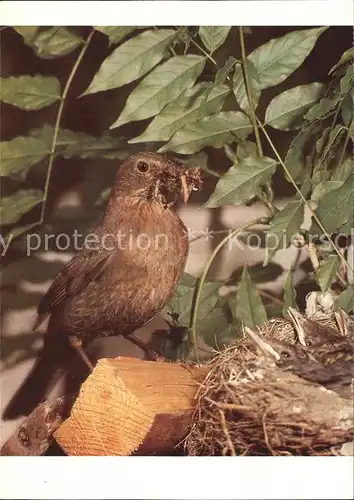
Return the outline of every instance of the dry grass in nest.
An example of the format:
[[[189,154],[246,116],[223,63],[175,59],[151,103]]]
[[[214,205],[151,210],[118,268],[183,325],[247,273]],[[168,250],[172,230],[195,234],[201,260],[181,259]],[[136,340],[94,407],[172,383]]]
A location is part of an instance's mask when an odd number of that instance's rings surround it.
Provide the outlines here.
[[[190,455],[304,455],[331,454],[331,447],[353,440],[353,405],[352,400],[342,398],[337,394],[318,385],[308,382],[289,372],[281,370],[272,360],[257,354],[255,348],[245,341],[241,341],[221,353],[211,363],[211,370],[198,391],[198,401],[194,418],[194,424],[185,442],[186,453]]]

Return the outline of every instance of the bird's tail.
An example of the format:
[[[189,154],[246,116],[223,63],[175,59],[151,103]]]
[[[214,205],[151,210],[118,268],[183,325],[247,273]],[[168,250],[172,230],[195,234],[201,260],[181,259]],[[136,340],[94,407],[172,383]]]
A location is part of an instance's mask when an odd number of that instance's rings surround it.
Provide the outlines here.
[[[27,416],[47,397],[49,392],[66,372],[69,377],[68,369],[77,364],[82,368],[83,363],[81,359],[75,352],[68,339],[61,336],[49,336],[52,338],[46,338],[44,346],[29,374],[8,404],[4,411],[2,416],[3,420],[9,420],[14,419],[20,416]]]

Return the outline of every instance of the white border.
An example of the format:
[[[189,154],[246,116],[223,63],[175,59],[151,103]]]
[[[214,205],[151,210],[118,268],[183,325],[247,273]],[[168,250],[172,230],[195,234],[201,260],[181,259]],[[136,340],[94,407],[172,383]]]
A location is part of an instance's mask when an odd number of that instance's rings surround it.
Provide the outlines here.
[[[273,499],[341,499],[352,498],[353,490],[353,457],[241,457],[237,458],[225,457],[143,457],[139,458],[131,457],[39,457],[29,458],[1,457],[0,462],[1,475],[0,490],[0,498],[5,499],[23,498],[28,499],[122,499],[252,499],[264,498]]]
[[[140,498],[153,499],[194,499],[305,498],[310,499],[353,498],[353,459],[340,457],[233,458],[151,457],[136,458],[100,457],[34,457],[0,457],[0,498],[7,499],[20,498],[33,499],[71,498],[80,499]],[[354,20],[352,0],[303,0],[243,1],[234,0],[226,2],[158,2],[154,1],[126,2],[58,2],[4,1],[0,3],[0,21],[2,25],[148,25],[292,25],[352,25]]]
[[[4,1],[0,2],[0,21],[2,25],[31,25],[35,26],[56,25],[167,25],[271,25],[352,25],[354,21],[353,0],[249,0],[245,1],[235,0],[229,1],[210,1],[206,2],[194,1],[96,1]]]

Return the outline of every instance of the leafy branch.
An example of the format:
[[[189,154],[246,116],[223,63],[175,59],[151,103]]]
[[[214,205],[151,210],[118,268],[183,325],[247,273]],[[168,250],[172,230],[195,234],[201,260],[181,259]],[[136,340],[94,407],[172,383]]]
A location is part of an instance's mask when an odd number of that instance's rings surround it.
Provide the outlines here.
[[[19,35],[38,59],[58,59],[79,49],[63,91],[55,75],[11,75],[1,79],[1,101],[25,111],[36,111],[58,102],[54,125],[45,124],[1,144],[0,174],[10,194],[2,198],[0,205],[3,229],[12,238],[21,235],[44,222],[56,157],[103,158],[114,161],[141,149],[149,149],[185,157],[186,164],[201,165],[207,175],[215,176],[216,184],[204,206],[209,209],[252,204],[260,199],[268,217],[255,220],[236,230],[212,231],[224,236],[210,256],[200,278],[185,275],[168,306],[190,332],[196,350],[198,334],[212,348],[238,335],[241,323],[254,326],[277,314],[286,314],[287,305],[296,306],[297,297],[292,275],[300,265],[300,251],[286,275],[283,300],[256,286],[261,280],[279,277],[284,270],[273,257],[291,245],[293,237],[301,238],[309,251],[314,267],[313,286],[325,292],[335,285],[341,291],[337,303],[348,311],[354,309],[354,288],[349,279],[353,272],[349,250],[340,249],[332,235],[343,235],[349,240],[354,221],[353,210],[354,163],[350,154],[353,137],[353,116],[351,94],[353,90],[352,48],[338,55],[338,62],[328,73],[328,81],[306,83],[292,87],[290,79],[285,91],[282,85],[304,62],[327,27],[293,30],[280,37],[270,39],[250,52],[246,52],[245,29],[217,26],[195,27],[109,27],[95,26],[84,41],[73,29],[62,27],[47,28],[25,27],[8,28]],[[70,89],[75,94],[75,76],[89,45],[93,46],[100,37],[107,42],[100,65],[92,78],[88,75],[86,91],[79,98],[89,95],[92,112],[100,116],[101,108],[95,94],[121,89],[119,107],[114,97],[110,103],[114,115],[109,129],[100,137],[61,128],[63,111]],[[212,263],[225,244],[241,231],[258,223],[266,224],[266,229],[259,231],[261,247],[265,249],[265,261],[228,278],[237,282],[236,293],[224,299],[217,295],[221,283],[207,278]],[[296,192],[281,209],[274,204],[273,177],[279,164],[282,186],[289,184]],[[28,176],[29,170],[48,156],[48,161],[43,190],[34,189]],[[274,129],[292,135],[288,151],[283,156],[273,135]],[[21,218],[41,203],[40,219],[21,226]],[[218,167],[225,154],[218,155],[221,148],[232,164],[226,172]],[[110,131],[130,123],[128,138]],[[311,215],[311,228],[303,230],[305,207]],[[214,148],[216,163],[209,166],[206,148]],[[96,197],[104,200],[107,192],[100,191]],[[276,86],[278,92],[273,96],[267,90]],[[239,40],[239,51],[235,51],[234,38]],[[318,231],[328,240],[328,244],[318,237]],[[263,155],[266,144],[271,157]],[[271,238],[276,237],[276,245],[271,245]],[[209,62],[214,70],[208,73]],[[73,114],[76,103],[72,100]]]
[[[306,206],[311,213],[312,217],[314,218],[326,237],[330,243],[333,249],[345,266],[352,271],[354,270],[349,266],[347,260],[343,256],[334,243],[320,219],[308,201],[303,195],[300,189],[299,189],[290,172],[281,158],[271,139],[268,134],[260,120],[257,118],[259,125],[269,144],[281,165],[302,201]]]
[[[257,224],[266,224],[267,220],[263,218],[258,218],[232,231],[226,236],[222,240],[215,248],[209,258],[201,276],[196,287],[195,300],[193,305],[190,328],[197,361],[199,361],[199,356],[197,346],[197,331],[196,331],[199,306],[202,290],[204,284],[210,268],[217,255],[227,242],[236,236],[241,232]]]
[[[71,84],[79,66],[94,34],[96,30],[92,29],[81,49],[70,73],[62,93],[55,122],[54,129],[53,138],[50,151],[48,166],[44,190],[43,204],[42,202],[40,219],[37,224],[38,225],[43,224],[50,182],[55,155],[58,137],[62,115],[65,103]]]

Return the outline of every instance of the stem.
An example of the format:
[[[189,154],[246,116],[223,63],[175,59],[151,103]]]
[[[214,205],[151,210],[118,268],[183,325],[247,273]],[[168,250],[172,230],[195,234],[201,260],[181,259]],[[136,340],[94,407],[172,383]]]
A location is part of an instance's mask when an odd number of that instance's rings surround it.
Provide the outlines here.
[[[268,134],[260,120],[256,117],[259,125],[269,144],[272,149],[278,160],[294,187],[297,193],[300,197],[303,202],[308,209],[330,243],[332,247],[341,260],[345,266],[353,272],[353,270],[338,249],[330,237],[316,213],[312,208],[309,202],[305,198],[295,182],[292,177],[291,174],[281,158]]]
[[[191,43],[193,43],[195,47],[203,53],[217,68],[218,66],[218,65],[214,58],[206,51],[204,50],[202,46],[201,46],[193,39],[191,39]]]
[[[243,28],[240,26],[240,39],[242,59],[242,65],[245,84],[248,99],[250,107],[250,117],[256,141],[258,157],[263,157],[263,152],[259,131],[257,125],[256,116],[251,94],[249,77],[245,61],[246,61],[245,45],[244,41]],[[270,184],[269,182],[265,187],[265,192],[263,196],[259,196],[260,201],[263,203],[269,212],[269,215],[273,216],[278,210],[272,202],[273,200],[273,196]],[[191,42],[199,50],[220,70],[219,66],[215,59],[194,40],[192,38]],[[227,76],[227,80],[230,85],[231,90],[233,90],[233,84],[229,76]]]
[[[331,130],[333,130],[335,126],[343,101],[341,100],[338,104],[333,118],[331,126]]]
[[[248,113],[250,117],[256,141],[257,153],[260,158],[263,156],[263,150],[259,130],[257,124],[257,120],[252,94],[250,79],[247,66],[247,61],[245,45],[243,28],[239,26],[239,33],[241,53],[243,77],[248,101],[250,109]],[[273,194],[270,183],[268,181],[263,188],[263,192],[258,197],[268,210],[270,216],[274,216],[278,210],[273,203]]]
[[[257,148],[258,156],[261,157],[263,156],[263,151],[259,132],[257,124],[255,110],[253,101],[249,76],[247,66],[247,62],[245,46],[243,28],[239,26],[239,33],[241,52],[242,63],[242,67],[244,78],[245,87],[250,108],[250,116],[255,136]]]
[[[71,71],[61,97],[61,101],[59,106],[54,128],[54,131],[51,149],[48,166],[46,182],[45,184],[43,201],[40,220],[39,224],[43,223],[45,213],[47,198],[49,190],[50,181],[54,159],[58,135],[65,101],[73,79],[84,55],[95,31],[94,28],[90,33],[85,42]]]
[[[84,55],[95,31],[94,28],[88,36],[69,75],[61,97],[55,122],[53,136],[49,158],[47,173],[44,189],[43,199],[41,209],[40,219],[29,227],[25,227],[23,231],[18,231],[15,236],[15,239],[29,230],[43,223],[48,195],[51,176],[55,154],[61,119],[66,98],[73,79]]]
[[[350,136],[350,128],[352,127],[352,123],[349,128],[347,130],[345,141],[344,140],[343,146],[338,164],[337,168],[340,167],[343,161],[345,155],[349,140]]]
[[[199,357],[197,345],[197,331],[196,333],[198,310],[203,286],[207,276],[209,270],[216,256],[222,248],[226,243],[240,232],[256,224],[264,223],[264,217],[254,220],[242,226],[237,229],[231,231],[216,247],[209,258],[202,274],[196,288],[196,292],[193,310],[191,320],[190,328],[192,340],[194,346],[197,362],[199,362]]]
[[[201,46],[193,39],[191,39],[191,43],[207,57],[218,69],[219,71],[220,69],[220,68],[218,64],[214,58],[206,51],[204,50],[202,46]],[[231,86],[231,90],[232,88],[232,82],[229,76],[226,77],[226,78],[228,82]]]

